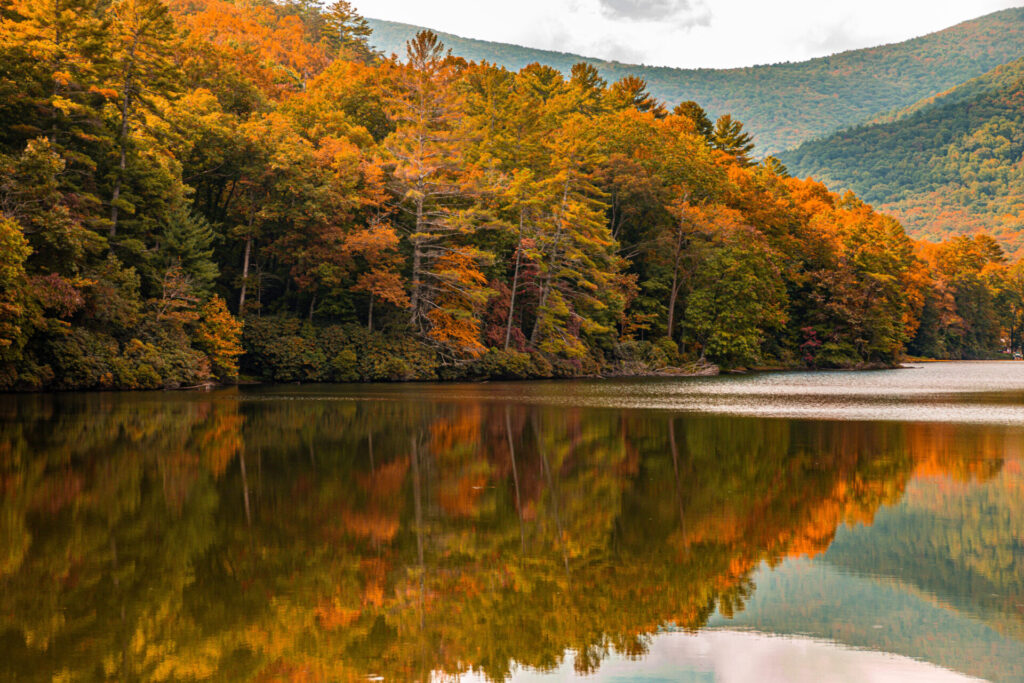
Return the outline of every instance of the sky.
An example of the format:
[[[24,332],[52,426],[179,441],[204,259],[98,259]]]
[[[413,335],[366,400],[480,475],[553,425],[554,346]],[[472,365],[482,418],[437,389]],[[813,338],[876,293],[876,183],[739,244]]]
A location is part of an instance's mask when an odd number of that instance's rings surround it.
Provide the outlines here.
[[[790,61],[800,61],[846,50],[902,41],[1001,9],[1024,5],[1023,0],[353,0],[353,5],[365,16],[420,25],[461,36],[560,51],[625,62],[690,68],[703,67],[723,68]]]

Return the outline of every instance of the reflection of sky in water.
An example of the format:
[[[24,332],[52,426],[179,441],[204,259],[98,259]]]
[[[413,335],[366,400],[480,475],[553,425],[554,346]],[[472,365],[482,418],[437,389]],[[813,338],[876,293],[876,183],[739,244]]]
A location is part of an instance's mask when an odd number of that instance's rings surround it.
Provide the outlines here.
[[[978,680],[909,658],[876,652],[851,649],[824,641],[802,637],[783,637],[751,632],[712,629],[695,634],[677,633],[662,633],[652,638],[649,653],[641,662],[616,655],[605,661],[597,672],[586,677],[587,681],[669,681],[737,683],[756,681],[762,683],[865,683],[953,683]],[[519,669],[512,677],[512,681],[548,680],[573,677],[573,662],[571,654],[556,671],[542,673]],[[472,676],[462,680],[475,680]]]
[[[773,569],[763,564],[753,577],[756,588],[742,611],[730,619],[717,614],[708,622],[711,629],[745,630],[754,632],[791,633],[857,648],[930,662],[929,667],[946,667],[969,671],[993,680],[1019,680],[1024,671],[1024,643],[1014,637],[1015,624],[996,617],[985,619],[971,610],[955,607],[948,600],[899,579],[860,574],[835,566],[827,552],[823,557],[788,559]],[[860,678],[837,680],[900,680],[897,678],[864,676]],[[745,656],[744,650],[735,650],[736,656]],[[920,672],[930,670],[923,663]],[[933,680],[910,678],[905,680]]]
[[[335,387],[276,387],[266,392],[259,390],[244,394],[246,400],[261,398],[308,400],[395,400],[415,397],[441,401],[513,401],[526,404],[623,409],[646,409],[805,419],[900,421],[1024,425],[1024,362],[917,363],[904,369],[888,371],[785,372],[699,378],[649,378],[625,380],[589,380],[554,382],[353,386]]]
[[[586,681],[696,681],[780,683],[859,682],[893,683],[983,681],[939,666],[970,660],[974,670],[984,672],[994,680],[1016,680],[1024,660],[1024,645],[980,620],[950,608],[943,601],[897,581],[858,576],[832,566],[826,559],[791,559],[774,568],[763,565],[753,578],[757,588],[743,611],[729,619],[716,612],[705,629],[697,633],[665,631],[650,637],[648,653],[639,660],[613,654]],[[574,678],[574,655],[570,652],[558,668],[544,672],[520,668],[513,674],[512,681],[556,680]],[[460,680],[486,680],[469,675]]]

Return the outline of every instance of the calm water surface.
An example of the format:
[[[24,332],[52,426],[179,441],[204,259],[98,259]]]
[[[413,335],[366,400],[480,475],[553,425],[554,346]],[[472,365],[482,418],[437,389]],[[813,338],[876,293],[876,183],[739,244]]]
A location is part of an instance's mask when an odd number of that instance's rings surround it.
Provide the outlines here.
[[[1024,680],[1024,363],[951,363],[872,373],[786,373],[739,377],[456,385],[280,386],[183,393],[0,396],[0,680],[545,680],[587,675],[593,680],[772,681],[903,681]]]

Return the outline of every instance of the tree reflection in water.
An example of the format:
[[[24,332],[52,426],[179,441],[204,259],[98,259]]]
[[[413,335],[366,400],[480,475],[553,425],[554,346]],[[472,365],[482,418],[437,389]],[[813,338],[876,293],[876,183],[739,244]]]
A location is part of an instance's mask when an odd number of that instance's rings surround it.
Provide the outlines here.
[[[758,566],[825,552],[842,523],[871,523],[880,507],[898,502],[915,473],[970,485],[999,475],[1014,431],[888,423],[818,422],[549,407],[497,402],[246,400],[236,390],[198,396],[31,396],[2,399],[0,410],[0,675],[21,680],[259,678],[347,679],[376,675],[404,680],[476,670],[497,681],[515,665],[552,670],[571,649],[577,672],[593,672],[611,652],[641,658],[660,627],[699,630],[716,610],[727,616],[744,610]],[[1007,523],[963,528],[980,536],[992,551],[968,556],[954,545],[931,551],[978,573],[989,562],[988,583],[1020,596],[1023,504],[1019,495],[992,494]],[[949,524],[931,517],[917,528],[949,536]]]

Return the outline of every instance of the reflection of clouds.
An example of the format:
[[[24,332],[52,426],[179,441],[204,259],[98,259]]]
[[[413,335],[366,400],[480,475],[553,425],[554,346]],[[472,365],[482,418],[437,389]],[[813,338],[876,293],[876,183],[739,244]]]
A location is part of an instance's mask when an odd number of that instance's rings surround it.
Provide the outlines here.
[[[762,683],[822,683],[826,682],[875,683],[956,683],[980,680],[899,655],[850,649],[830,642],[801,637],[781,636],[742,631],[710,630],[695,634],[663,633],[652,638],[649,654],[640,661],[631,661],[617,657],[606,661],[596,673],[588,676],[587,681],[655,680],[712,681],[723,683],[745,683],[753,680]],[[522,670],[513,674],[512,681],[572,678],[573,665],[571,654],[558,670],[545,674]]]

